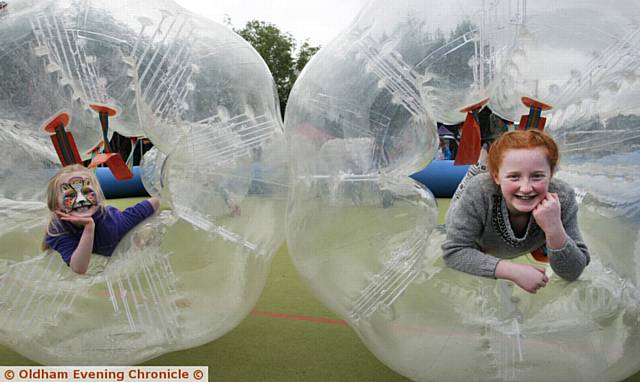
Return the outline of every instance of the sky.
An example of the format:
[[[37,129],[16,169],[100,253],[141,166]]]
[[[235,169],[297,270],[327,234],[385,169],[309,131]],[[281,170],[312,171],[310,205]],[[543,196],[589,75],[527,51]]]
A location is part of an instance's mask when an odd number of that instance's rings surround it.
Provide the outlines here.
[[[319,0],[314,1],[304,0],[215,0],[211,1],[201,0],[175,0],[178,4],[195,13],[221,23],[228,15],[234,28],[242,28],[248,20],[256,20],[268,22],[276,25],[281,31],[290,33],[299,45],[307,38],[312,46],[325,46],[354,20],[359,11],[365,4],[366,0]]]

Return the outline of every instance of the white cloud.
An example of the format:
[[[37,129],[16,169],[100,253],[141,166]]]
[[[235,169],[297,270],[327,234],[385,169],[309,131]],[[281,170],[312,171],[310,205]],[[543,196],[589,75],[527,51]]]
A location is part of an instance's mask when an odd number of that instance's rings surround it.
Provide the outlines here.
[[[268,22],[276,25],[281,31],[289,33],[300,43],[306,39],[313,45],[325,45],[347,27],[355,18],[359,11],[365,4],[367,0],[325,0],[319,1],[289,0],[217,0],[208,2],[200,0],[175,0],[178,4],[193,12],[221,23],[227,14],[235,28],[241,28],[247,21],[256,20]]]

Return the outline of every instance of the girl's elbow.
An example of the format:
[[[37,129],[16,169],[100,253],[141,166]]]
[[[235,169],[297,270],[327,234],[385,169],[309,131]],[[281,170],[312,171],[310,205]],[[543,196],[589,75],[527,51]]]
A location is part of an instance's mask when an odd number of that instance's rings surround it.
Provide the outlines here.
[[[455,266],[455,262],[450,254],[444,254],[442,257],[446,266],[449,267],[453,267]]]
[[[565,267],[556,265],[554,267],[552,263],[552,268],[557,275],[563,279],[570,282],[575,281],[580,277],[584,270],[586,266],[584,263],[574,264],[575,265]]]
[[[75,255],[73,255],[69,264],[70,267],[72,271],[78,274],[82,275],[86,273],[88,269],[89,265],[89,262],[81,258],[74,258]]]
[[[458,257],[455,252],[445,251],[442,257],[446,266],[453,269],[459,269],[460,267],[460,261]]]
[[[73,264],[70,266],[72,270],[73,271],[78,274],[82,275],[86,273],[88,269],[88,267],[84,266],[85,267],[81,266],[73,265]]]
[[[556,273],[564,280],[570,282],[577,281],[580,276],[582,272],[583,271],[577,271],[579,272],[563,273],[564,274]]]

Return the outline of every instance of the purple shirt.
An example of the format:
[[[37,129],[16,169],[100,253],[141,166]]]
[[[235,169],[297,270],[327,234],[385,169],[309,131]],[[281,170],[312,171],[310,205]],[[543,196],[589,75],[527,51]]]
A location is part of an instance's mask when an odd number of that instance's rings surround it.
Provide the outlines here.
[[[92,215],[95,225],[93,246],[92,253],[107,256],[111,256],[121,239],[133,228],[155,212],[153,207],[149,201],[145,200],[133,206],[121,211],[114,207],[110,206],[100,209]],[[46,244],[60,253],[64,261],[69,265],[70,260],[72,255],[79,243],[84,227],[80,227],[68,222],[60,221],[50,228],[52,232],[59,231],[65,232],[62,235],[56,236],[47,235],[45,239]]]

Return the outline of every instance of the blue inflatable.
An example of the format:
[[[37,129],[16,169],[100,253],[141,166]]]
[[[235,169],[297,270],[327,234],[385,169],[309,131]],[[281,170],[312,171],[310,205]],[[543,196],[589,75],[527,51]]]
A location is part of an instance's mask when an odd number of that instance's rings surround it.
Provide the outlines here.
[[[454,160],[435,160],[422,170],[411,175],[412,178],[424,184],[437,198],[447,198],[452,197],[457,187],[468,170],[469,165],[454,166]],[[134,175],[132,179],[125,181],[117,181],[107,167],[101,167],[97,168],[96,175],[106,198],[140,197],[149,195],[144,187],[141,179],[139,166],[134,166],[132,170]]]
[[[435,160],[422,170],[411,175],[412,178],[424,184],[433,194],[436,198],[448,198],[452,197],[457,187],[465,175],[469,167],[468,165],[453,166],[454,160]]]
[[[134,166],[132,170],[133,174],[133,178],[125,181],[119,181],[115,179],[108,167],[98,167],[96,170],[96,175],[106,198],[116,198],[131,197],[148,196],[148,194],[144,187],[141,179],[139,166]]]

